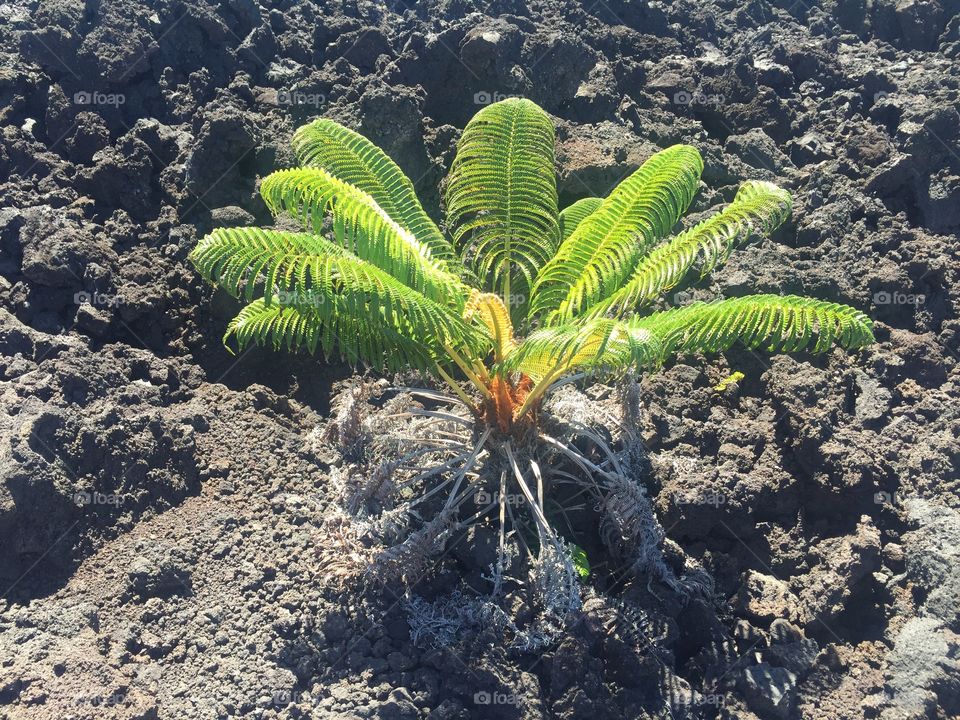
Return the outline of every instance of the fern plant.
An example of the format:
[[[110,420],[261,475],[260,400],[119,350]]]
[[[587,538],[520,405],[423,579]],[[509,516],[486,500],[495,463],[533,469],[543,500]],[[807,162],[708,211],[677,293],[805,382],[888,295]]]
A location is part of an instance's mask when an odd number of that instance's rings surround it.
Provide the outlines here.
[[[791,195],[768,182],[746,181],[730,204],[714,216],[670,237],[696,193],[704,164],[696,148],[679,144],[657,153],[604,198],[584,198],[559,211],[556,185],[553,124],[545,112],[527,99],[510,99],[484,107],[464,129],[446,188],[446,233],[422,209],[411,183],[394,162],[363,136],[324,118],[298,129],[292,143],[302,166],[273,173],[262,181],[260,191],[271,212],[298,220],[300,229],[218,228],[202,239],[189,257],[204,278],[247,303],[227,327],[224,340],[311,350],[389,371],[415,368],[446,384],[453,393],[418,391],[451,410],[414,409],[388,417],[416,418],[392,439],[380,433],[381,458],[350,485],[366,499],[376,494],[380,508],[341,523],[323,546],[328,573],[343,578],[356,571],[391,581],[408,576],[456,530],[499,510],[498,557],[490,575],[496,597],[519,546],[526,550],[541,620],[532,630],[521,630],[499,610],[518,647],[535,648],[548,641],[580,605],[578,552],[554,530],[564,484],[579,483],[577,494],[592,498],[604,543],[633,569],[670,576],[659,550],[663,535],[644,490],[630,466],[630,451],[616,453],[596,430],[570,422],[574,435],[556,434],[540,414],[545,394],[574,374],[614,376],[657,368],[673,355],[724,351],[736,342],[773,351],[825,351],[835,345],[853,350],[872,341],[872,323],[864,314],[848,306],[796,296],[754,295],[646,313],[651,303],[692,274],[703,276],[722,265],[734,249],[777,228],[791,213]],[[519,495],[530,513],[516,515],[506,498]],[[599,457],[583,450],[584,442],[600,450]],[[424,423],[442,423],[432,436]]]
[[[676,353],[721,352],[737,341],[774,351],[825,350],[835,344],[850,349],[872,342],[872,321],[852,307],[795,296],[756,295],[644,314],[638,312],[696,271],[701,277],[723,264],[733,249],[778,227],[791,213],[791,196],[768,182],[746,181],[732,202],[718,214],[664,241],[694,198],[703,167],[699,152],[689,145],[676,145],[655,154],[605,198],[584,198],[559,212],[556,186],[553,123],[542,109],[526,99],[509,99],[484,107],[467,125],[460,140],[446,190],[447,234],[423,210],[411,183],[394,162],[363,136],[324,118],[298,129],[292,143],[302,167],[277,172],[263,179],[260,191],[271,212],[291,215],[304,226],[301,232],[253,228],[217,229],[202,239],[190,257],[203,277],[248,303],[227,327],[225,339],[337,354],[350,363],[392,370],[414,367],[444,382],[486,424],[502,435],[527,433],[545,392],[565,376],[583,372],[610,375],[655,368]]]

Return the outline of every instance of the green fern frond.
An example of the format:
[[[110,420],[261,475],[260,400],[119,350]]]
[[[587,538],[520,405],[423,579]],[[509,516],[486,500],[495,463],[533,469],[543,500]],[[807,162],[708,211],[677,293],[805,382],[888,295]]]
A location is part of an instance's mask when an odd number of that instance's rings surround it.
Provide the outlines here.
[[[758,295],[706,303],[700,303],[625,321],[601,317],[535,331],[510,354],[503,364],[503,370],[524,372],[538,382],[578,371],[587,370],[615,376],[625,371],[657,367],[673,354],[722,352],[738,341],[751,348],[764,347],[770,351],[797,352],[811,348],[814,353],[824,352],[834,345],[853,350],[873,342],[872,321],[862,312],[845,305],[793,296]]]
[[[492,293],[484,293],[474,290],[466,304],[463,315],[464,320],[477,322],[489,337],[493,347],[495,360],[498,362],[511,352],[515,345],[512,322],[507,307],[497,295]]]
[[[261,298],[245,306],[229,324],[223,340],[226,345],[233,338],[241,350],[252,344],[269,346],[276,350],[296,350],[304,348],[313,353],[320,349],[325,357],[337,356],[350,365],[369,365],[391,372],[396,372],[413,368],[432,373],[442,350],[433,344],[412,339],[384,324],[372,328],[370,324],[343,313],[337,313],[335,322],[327,324],[307,306],[284,305],[275,299],[269,303]]]
[[[659,339],[647,330],[634,328],[621,321],[605,318],[596,318],[583,323],[543,328],[532,333],[508,356],[502,365],[505,372],[521,372],[537,382],[553,380],[570,373],[586,371],[615,375],[630,368],[657,367],[663,360],[663,347]]]
[[[293,350],[306,346],[311,353],[316,351],[321,335],[321,322],[314,314],[299,311],[296,307],[283,305],[276,301],[269,303],[262,297],[245,306],[228,324],[223,339],[224,345],[228,347],[231,338],[235,339],[241,351],[251,344],[270,345],[276,350],[283,348]]]
[[[275,288],[290,286],[290,278],[299,283],[296,287],[299,291],[306,287],[308,268],[315,261],[324,256],[345,256],[347,251],[321,237],[307,233],[295,233],[255,228],[220,228],[203,237],[188,257],[204,279],[221,287],[234,297],[243,296],[248,303],[258,293],[272,298]]]
[[[592,305],[614,293],[656,241],[666,235],[689,205],[697,188],[703,165],[699,152],[691,146],[677,145],[657,153],[617,187],[595,212],[588,216],[559,248],[554,258],[545,266],[537,279],[530,309],[531,315],[549,313],[546,321],[550,324],[560,324],[568,321]]]
[[[389,217],[428,247],[436,260],[449,264],[453,272],[459,263],[453,247],[423,208],[416,195],[413,184],[394,161],[373,143],[361,135],[329,119],[318,119],[298,129],[293,135],[292,144],[295,152],[302,164],[323,169],[335,177],[356,187],[371,196]]]
[[[462,309],[468,290],[458,279],[432,258],[429,248],[417,240],[412,233],[399,225],[366,193],[319,168],[300,168],[275,172],[263,179],[260,191],[269,209],[275,214],[285,211],[298,218],[315,234],[322,233],[327,216],[332,216],[332,234],[337,243],[364,260],[380,268],[398,280],[432,299]]]
[[[603,199],[595,197],[587,197],[579,200],[570,205],[560,212],[559,216],[561,236],[561,243],[566,241],[583,220],[598,209],[603,204]]]
[[[788,192],[770,183],[761,181],[748,181],[742,185],[733,202],[720,212],[654,249],[640,261],[631,278],[618,290],[604,300],[590,308],[586,315],[590,317],[604,315],[621,316],[647,304],[681,282],[699,258],[701,278],[726,262],[732,250],[754,237],[770,234],[789,217],[793,200]]]
[[[835,344],[847,349],[855,349],[873,342],[872,322],[864,313],[845,305],[796,296],[754,295],[705,303],[698,303],[627,321],[631,328],[648,331],[663,342],[666,353],[712,353],[724,351],[738,341],[750,348],[763,347],[770,351],[797,352],[811,347],[814,353],[824,352]]]
[[[287,338],[310,344],[308,328],[296,322],[298,316],[306,315],[320,328],[319,340],[327,354],[336,346],[345,358],[378,366],[392,367],[381,351],[393,342],[407,341],[423,346],[425,356],[439,356],[444,344],[469,347],[472,353],[484,353],[490,346],[479,332],[467,325],[455,310],[418,292],[372,264],[357,257],[335,243],[316,235],[249,228],[217,229],[200,241],[190,258],[204,278],[238,297],[242,293],[248,302],[257,294],[262,295],[262,311],[252,316],[238,315],[243,324],[235,327],[232,332],[248,327],[258,341],[269,331],[275,343]],[[265,312],[272,305],[293,306],[298,313]]]
[[[548,115],[530,100],[512,98],[484,107],[467,125],[460,140],[446,191],[447,220],[457,247],[469,268],[485,281],[485,288],[498,293],[515,313],[523,303],[517,302],[518,296],[526,297],[538,271],[554,255],[559,239],[556,180],[554,164],[554,127]]]

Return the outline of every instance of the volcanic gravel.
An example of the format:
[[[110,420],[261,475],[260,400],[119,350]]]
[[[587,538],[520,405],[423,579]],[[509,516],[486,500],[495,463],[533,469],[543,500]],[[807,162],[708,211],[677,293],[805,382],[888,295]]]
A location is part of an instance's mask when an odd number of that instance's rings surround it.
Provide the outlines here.
[[[0,718],[431,718],[761,718],[947,718],[960,716],[960,318],[960,2],[956,0],[697,0],[352,2],[225,0],[7,0],[0,4],[0,392]],[[803,294],[853,305],[875,318],[877,343],[859,353],[772,357],[735,349],[716,359],[688,358],[642,380],[639,431],[649,453],[648,490],[674,556],[695,558],[713,577],[715,593],[684,602],[651,591],[645,578],[609,583],[600,565],[588,584],[582,616],[554,646],[530,656],[480,638],[437,649],[412,643],[403,587],[331,589],[316,553],[330,499],[331,459],[317,440],[335,391],[353,383],[351,370],[321,359],[256,349],[232,356],[220,339],[237,303],[204,285],[185,257],[212,227],[271,223],[257,190],[258,178],[294,162],[288,141],[294,128],[322,114],[356,129],[382,147],[413,179],[429,213],[441,218],[439,190],[463,124],[484,104],[512,95],[530,97],[556,118],[560,202],[606,193],[658,149],[681,141],[699,147],[706,167],[690,221],[730,199],[745,178],[775,180],[795,195],[794,216],[773,237],[736,252],[724,269],[673,294],[673,302],[757,293]],[[464,574],[476,563],[461,546],[445,561]],[[457,571],[432,578],[433,591],[453,590]],[[722,393],[713,387],[736,370],[745,377]],[[611,390],[601,386],[587,394],[598,409]]]

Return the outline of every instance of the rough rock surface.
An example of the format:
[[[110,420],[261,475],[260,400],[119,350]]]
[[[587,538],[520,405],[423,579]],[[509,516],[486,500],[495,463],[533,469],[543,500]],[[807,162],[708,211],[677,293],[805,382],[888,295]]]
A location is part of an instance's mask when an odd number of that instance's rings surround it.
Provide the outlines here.
[[[945,718],[960,715],[957,561],[960,501],[960,297],[960,6],[955,0],[626,2],[585,3],[452,0],[351,2],[9,0],[0,5],[0,523],[0,718],[621,718]],[[328,499],[329,469],[312,440],[328,412],[331,386],[350,371],[308,358],[254,350],[233,357],[219,342],[234,303],[203,286],[184,258],[211,226],[269,222],[257,178],[292,161],[287,142],[294,127],[322,113],[358,129],[384,148],[413,179],[429,211],[440,218],[439,188],[461,127],[482,104],[515,93],[534,99],[556,117],[561,201],[605,193],[659,147],[683,141],[698,145],[707,164],[692,219],[730,198],[743,178],[775,179],[795,193],[794,218],[771,238],[736,254],[720,273],[674,292],[673,302],[759,292],[801,293],[853,304],[877,319],[877,344],[856,356],[767,357],[737,349],[710,361],[691,357],[643,380],[639,431],[650,453],[649,493],[670,541],[701,563],[716,582],[716,595],[671,608],[596,569],[597,590],[570,636],[535,658],[481,643],[429,651],[412,644],[401,600],[391,592],[331,591],[314,552]],[[743,380],[715,390],[735,370]]]

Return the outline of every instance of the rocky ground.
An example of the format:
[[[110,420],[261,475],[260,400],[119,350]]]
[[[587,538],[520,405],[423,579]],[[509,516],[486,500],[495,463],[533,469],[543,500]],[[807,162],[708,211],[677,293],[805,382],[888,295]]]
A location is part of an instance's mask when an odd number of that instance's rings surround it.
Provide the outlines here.
[[[958,285],[960,278],[960,5],[956,0],[628,2],[511,1],[345,2],[10,0],[0,4],[0,393],[0,547],[0,718],[811,718],[946,718],[960,715],[960,399]],[[877,344],[855,356],[765,358],[745,351],[677,364],[642,381],[639,430],[650,455],[649,492],[673,553],[701,562],[715,583],[714,595],[675,603],[597,564],[579,621],[551,648],[530,656],[471,638],[446,648],[413,643],[402,588],[330,588],[316,552],[330,491],[330,459],[317,442],[335,387],[350,371],[314,359],[254,350],[233,357],[219,341],[234,305],[203,286],[184,258],[210,227],[269,221],[256,189],[258,177],[290,162],[289,133],[307,119],[325,114],[361,131],[395,157],[439,218],[439,187],[461,127],[482,104],[513,93],[531,97],[557,118],[561,200],[604,194],[657,148],[681,141],[699,146],[707,165],[692,218],[728,198],[744,178],[774,179],[794,191],[795,215],[774,237],[742,252],[710,280],[683,289],[677,301],[751,292],[796,292],[852,304],[877,318]],[[448,562],[470,566],[469,544],[451,549]],[[721,393],[713,387],[736,369],[745,378]]]

